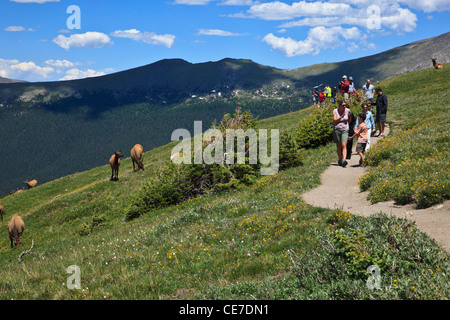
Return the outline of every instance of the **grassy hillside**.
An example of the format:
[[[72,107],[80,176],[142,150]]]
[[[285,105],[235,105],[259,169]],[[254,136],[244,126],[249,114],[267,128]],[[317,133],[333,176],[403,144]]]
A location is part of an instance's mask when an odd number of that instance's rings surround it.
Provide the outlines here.
[[[0,233],[0,299],[254,299],[389,299],[450,299],[449,272],[449,256],[431,239],[405,220],[379,215],[366,219],[337,210],[315,208],[302,201],[302,193],[318,185],[320,175],[336,158],[333,144],[305,151],[303,165],[281,171],[277,175],[263,177],[251,186],[189,200],[179,205],[153,211],[130,222],[123,222],[131,198],[148,178],[155,175],[169,156],[173,143],[146,152],[144,156],[145,172],[133,173],[130,158],[124,159],[119,174],[120,182],[110,182],[110,167],[103,166],[55,180],[19,194],[11,195],[0,200],[7,212],[6,221],[14,214],[20,214],[27,224],[22,241],[26,250],[34,242],[34,249],[21,263],[16,260],[22,250],[10,248],[5,223]],[[426,120],[420,111],[424,100],[435,101],[422,90],[407,90],[426,79],[441,77],[442,81],[432,83],[435,92],[444,92],[448,86],[448,64],[438,76],[433,69],[391,79],[381,84],[390,101],[388,120],[396,123],[392,137]],[[309,108],[260,121],[259,128],[277,128],[284,132],[294,133],[300,121],[313,111]],[[367,265],[380,265],[382,278],[380,290],[370,290],[366,285]],[[66,286],[69,275],[66,271],[71,264],[81,267],[81,290],[69,290]],[[428,103],[427,108],[439,120],[449,113],[443,99],[443,108]],[[413,101],[406,112],[404,101]],[[447,136],[437,143],[447,143]]]
[[[28,83],[0,83],[0,137],[0,149],[5,151],[0,158],[0,167],[3,168],[0,195],[6,195],[11,191],[23,187],[24,179],[36,179],[41,183],[104,164],[112,153],[119,149],[128,150],[137,141],[143,145],[146,151],[169,142],[171,133],[178,128],[190,129],[194,120],[200,120],[209,125],[213,120],[233,111],[238,102],[262,119],[298,110],[310,104],[310,90],[319,83],[336,85],[343,74],[353,75],[356,87],[361,87],[367,76],[377,81],[399,74],[430,67],[432,55],[441,63],[450,62],[450,32],[440,36],[423,40],[367,57],[337,63],[321,64],[290,70],[282,70],[242,59],[224,59],[219,61],[194,64],[180,59],[166,59],[145,66],[100,77],[69,81]]]

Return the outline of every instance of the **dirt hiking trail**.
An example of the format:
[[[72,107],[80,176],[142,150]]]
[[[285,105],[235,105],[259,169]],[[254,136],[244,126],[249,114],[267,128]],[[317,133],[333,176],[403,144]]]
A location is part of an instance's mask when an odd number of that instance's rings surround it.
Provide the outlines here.
[[[318,187],[303,194],[303,199],[309,204],[318,207],[334,209],[340,208],[353,214],[367,217],[375,213],[383,212],[389,215],[404,218],[415,221],[416,225],[420,230],[436,240],[443,248],[446,252],[450,252],[450,200],[439,205],[425,209],[416,209],[414,204],[402,206],[395,205],[393,201],[384,202],[373,204],[366,199],[370,191],[361,192],[357,181],[359,177],[363,176],[366,169],[358,166],[360,157],[355,153],[356,137],[353,143],[353,150],[351,160],[347,160],[349,164],[344,168],[337,165],[337,156],[335,161],[321,176],[321,185]],[[371,145],[373,145],[382,138],[379,137],[371,137]],[[386,125],[385,135],[389,134],[389,127]]]

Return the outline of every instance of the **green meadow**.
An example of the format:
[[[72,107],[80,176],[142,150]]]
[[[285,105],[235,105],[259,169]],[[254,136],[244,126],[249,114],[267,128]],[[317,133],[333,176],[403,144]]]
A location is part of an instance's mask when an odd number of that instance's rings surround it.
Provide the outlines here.
[[[6,212],[0,234],[0,299],[47,299],[94,300],[125,299],[368,299],[450,299],[449,255],[432,239],[407,220],[390,217],[381,213],[365,219],[346,212],[313,207],[303,202],[302,193],[319,185],[321,173],[332,163],[337,162],[333,143],[305,150],[302,165],[283,170],[272,176],[264,176],[251,185],[194,198],[177,205],[155,210],[126,223],[125,215],[133,197],[150,177],[155,176],[167,161],[175,142],[144,153],[145,172],[133,172],[128,152],[120,167],[118,182],[109,181],[111,173],[109,164],[55,180],[0,200]],[[449,139],[448,90],[450,65],[441,70],[426,70],[392,78],[380,83],[389,100],[388,120],[392,129],[391,134],[374,147],[366,158],[370,166],[367,174],[360,182],[369,193],[372,202],[395,198],[402,191],[399,178],[416,185],[414,191],[404,203],[416,202],[420,206],[429,206],[449,199],[449,176],[448,155]],[[274,128],[294,135],[301,120],[312,115],[313,108],[302,110],[259,121],[258,128]],[[11,249],[6,225],[13,214],[21,215],[26,225],[21,248]],[[67,268],[73,265],[80,267],[81,289],[69,289]],[[380,269],[381,279],[377,288],[372,288],[366,283],[372,276],[366,269],[373,264]],[[442,190],[419,183],[431,174],[424,161],[438,172],[432,182],[444,185]],[[379,189],[383,180],[396,182],[388,195],[381,197]],[[18,261],[21,252],[30,248],[33,240],[33,250]],[[419,200],[422,194],[433,199],[424,203]]]

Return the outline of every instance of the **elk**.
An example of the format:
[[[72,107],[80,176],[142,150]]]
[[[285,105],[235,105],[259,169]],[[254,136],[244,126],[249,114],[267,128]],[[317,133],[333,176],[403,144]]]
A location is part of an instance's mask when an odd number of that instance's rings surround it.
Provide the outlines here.
[[[143,148],[142,145],[138,144],[137,144],[132,148],[131,152],[131,156],[133,167],[133,173],[135,170],[135,163],[136,163],[138,167],[137,171],[141,170],[145,171],[144,168],[144,164],[142,161]]]
[[[10,238],[11,244],[11,248],[13,248],[13,243],[14,241],[14,246],[19,247],[21,246],[21,238],[20,238],[24,230],[25,226],[24,222],[20,216],[14,215],[11,219],[8,225],[9,236]]]
[[[180,158],[183,156],[183,153],[181,152],[177,153],[175,153],[171,155],[170,160],[170,161],[174,162],[178,161],[176,160]]]
[[[30,181],[26,180],[23,182],[27,185],[28,189],[35,187],[38,183],[38,182],[39,181],[35,180]]]
[[[124,157],[123,156],[120,151],[116,151],[111,157],[109,161],[112,171],[112,173],[110,181],[118,181],[118,174],[120,163],[120,157]]]
[[[0,205],[0,214],[2,222],[3,225],[3,217],[5,214],[4,206]]]
[[[436,60],[438,59],[434,58],[434,60],[432,57],[432,61],[434,69],[441,69],[443,68],[443,64],[437,63]]]

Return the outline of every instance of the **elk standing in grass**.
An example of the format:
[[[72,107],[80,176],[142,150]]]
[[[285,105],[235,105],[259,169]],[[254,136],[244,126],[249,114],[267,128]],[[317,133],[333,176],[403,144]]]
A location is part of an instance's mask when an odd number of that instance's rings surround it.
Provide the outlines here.
[[[143,148],[142,145],[138,144],[137,144],[132,148],[131,152],[131,156],[133,167],[133,173],[135,170],[135,163],[137,164],[138,168],[137,170],[139,171],[140,169],[144,171],[144,164],[142,161]]]
[[[436,58],[433,59],[432,57],[432,61],[434,69],[441,69],[443,68],[443,64],[438,63],[436,62]]]
[[[118,174],[120,163],[120,157],[124,157],[123,156],[120,151],[116,151],[111,157],[109,161],[112,171],[112,173],[110,181],[118,181]]]
[[[8,225],[9,236],[10,238],[11,244],[11,248],[13,248],[13,242],[15,246],[20,247],[21,245],[21,236],[24,230],[25,225],[21,217],[16,215],[14,215],[11,219]]]
[[[27,185],[28,189],[35,187],[38,183],[37,180],[34,180],[30,181],[26,180],[23,182]]]
[[[2,222],[3,225],[3,217],[5,214],[4,206],[0,205],[0,214]]]

